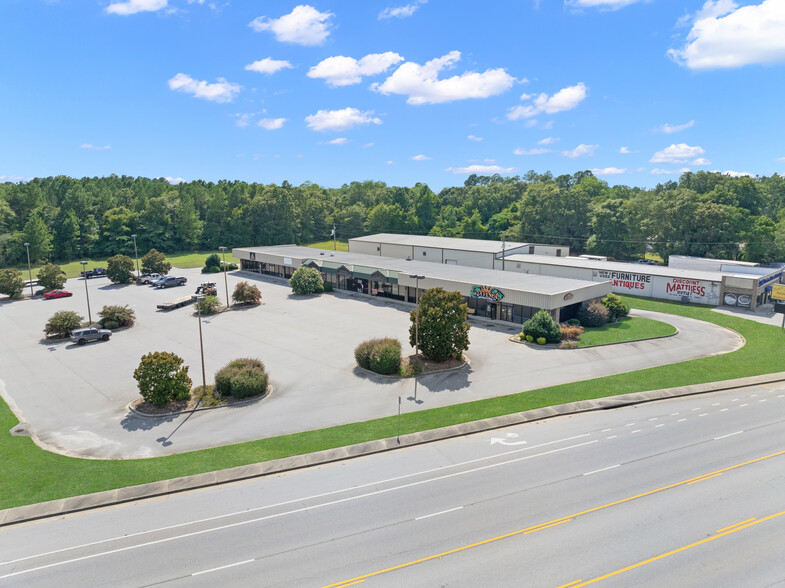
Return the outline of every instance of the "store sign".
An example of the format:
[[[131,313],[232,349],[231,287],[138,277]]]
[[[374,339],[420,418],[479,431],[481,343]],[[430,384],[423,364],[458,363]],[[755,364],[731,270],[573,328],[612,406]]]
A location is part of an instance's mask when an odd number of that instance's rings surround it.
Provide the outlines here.
[[[774,300],[785,301],[785,285],[781,284],[776,284],[772,286],[772,293],[771,298]]]
[[[779,280],[782,274],[781,272],[774,275],[763,278],[760,278],[758,282],[758,286],[759,288],[776,280]]]
[[[566,301],[570,300],[574,298],[574,294],[572,293],[568,293],[563,296],[563,299]]]
[[[726,293],[723,301],[725,305],[730,306],[749,307],[751,303],[751,296],[743,294]]]
[[[637,290],[645,290],[651,285],[651,277],[650,275],[627,272],[620,272],[601,270],[598,273],[598,277],[607,280],[611,280],[613,288],[621,289],[627,291],[634,292]]]
[[[504,298],[504,294],[498,289],[487,286],[474,286],[471,291],[471,297],[482,299],[498,301],[502,300]]]
[[[706,289],[702,282],[698,280],[687,279],[683,278],[673,278],[668,282],[666,284],[666,294],[670,296],[683,297],[681,296],[696,297],[704,297],[706,294]]]

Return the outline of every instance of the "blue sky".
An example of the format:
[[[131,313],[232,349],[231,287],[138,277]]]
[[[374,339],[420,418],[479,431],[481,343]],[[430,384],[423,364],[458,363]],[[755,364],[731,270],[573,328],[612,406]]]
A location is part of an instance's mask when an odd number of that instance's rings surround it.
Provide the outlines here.
[[[537,0],[480,3],[468,0],[275,2],[231,0],[0,0],[3,31],[0,42],[0,181],[64,174],[76,177],[114,174],[190,180],[313,183],[329,187],[370,179],[403,186],[425,181],[435,190],[462,183],[470,173],[507,175],[549,170],[556,175],[589,169],[612,184],[647,186],[677,178],[684,169],[767,175],[785,172],[785,1]]]

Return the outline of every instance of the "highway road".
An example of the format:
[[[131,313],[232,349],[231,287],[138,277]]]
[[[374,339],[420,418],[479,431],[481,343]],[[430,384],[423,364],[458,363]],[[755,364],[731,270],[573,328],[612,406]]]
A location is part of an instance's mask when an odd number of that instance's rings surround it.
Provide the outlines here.
[[[785,583],[785,417],[785,386],[770,385],[707,394],[548,420],[214,488],[102,509],[0,529],[0,586],[333,586],[569,586],[771,586]]]

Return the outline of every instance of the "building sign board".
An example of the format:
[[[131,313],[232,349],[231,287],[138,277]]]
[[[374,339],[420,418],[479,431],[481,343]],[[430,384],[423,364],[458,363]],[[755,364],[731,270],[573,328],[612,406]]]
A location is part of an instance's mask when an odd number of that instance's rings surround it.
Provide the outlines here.
[[[474,286],[471,290],[471,297],[488,300],[499,301],[504,298],[504,294],[496,288],[488,286]]]
[[[706,296],[706,288],[703,282],[699,280],[688,279],[684,278],[671,278],[666,284],[666,295],[680,298],[685,296],[690,297],[696,297],[701,298]]]
[[[623,272],[600,270],[598,273],[598,277],[604,280],[610,280],[612,283],[612,288],[614,292],[619,292],[633,294],[650,295],[651,291],[651,284],[652,276],[650,275],[631,272]]]
[[[785,284],[774,284],[772,287],[772,293],[771,298],[774,300],[785,301]]]

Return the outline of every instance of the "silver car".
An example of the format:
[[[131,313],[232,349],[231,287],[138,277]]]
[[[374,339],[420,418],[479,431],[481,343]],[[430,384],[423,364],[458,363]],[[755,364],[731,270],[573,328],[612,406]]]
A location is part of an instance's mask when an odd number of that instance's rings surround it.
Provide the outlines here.
[[[70,336],[71,341],[78,343],[79,345],[83,345],[88,341],[100,340],[105,341],[109,340],[112,333],[110,330],[102,329],[94,327],[90,327],[86,328],[82,328],[73,330]]]

